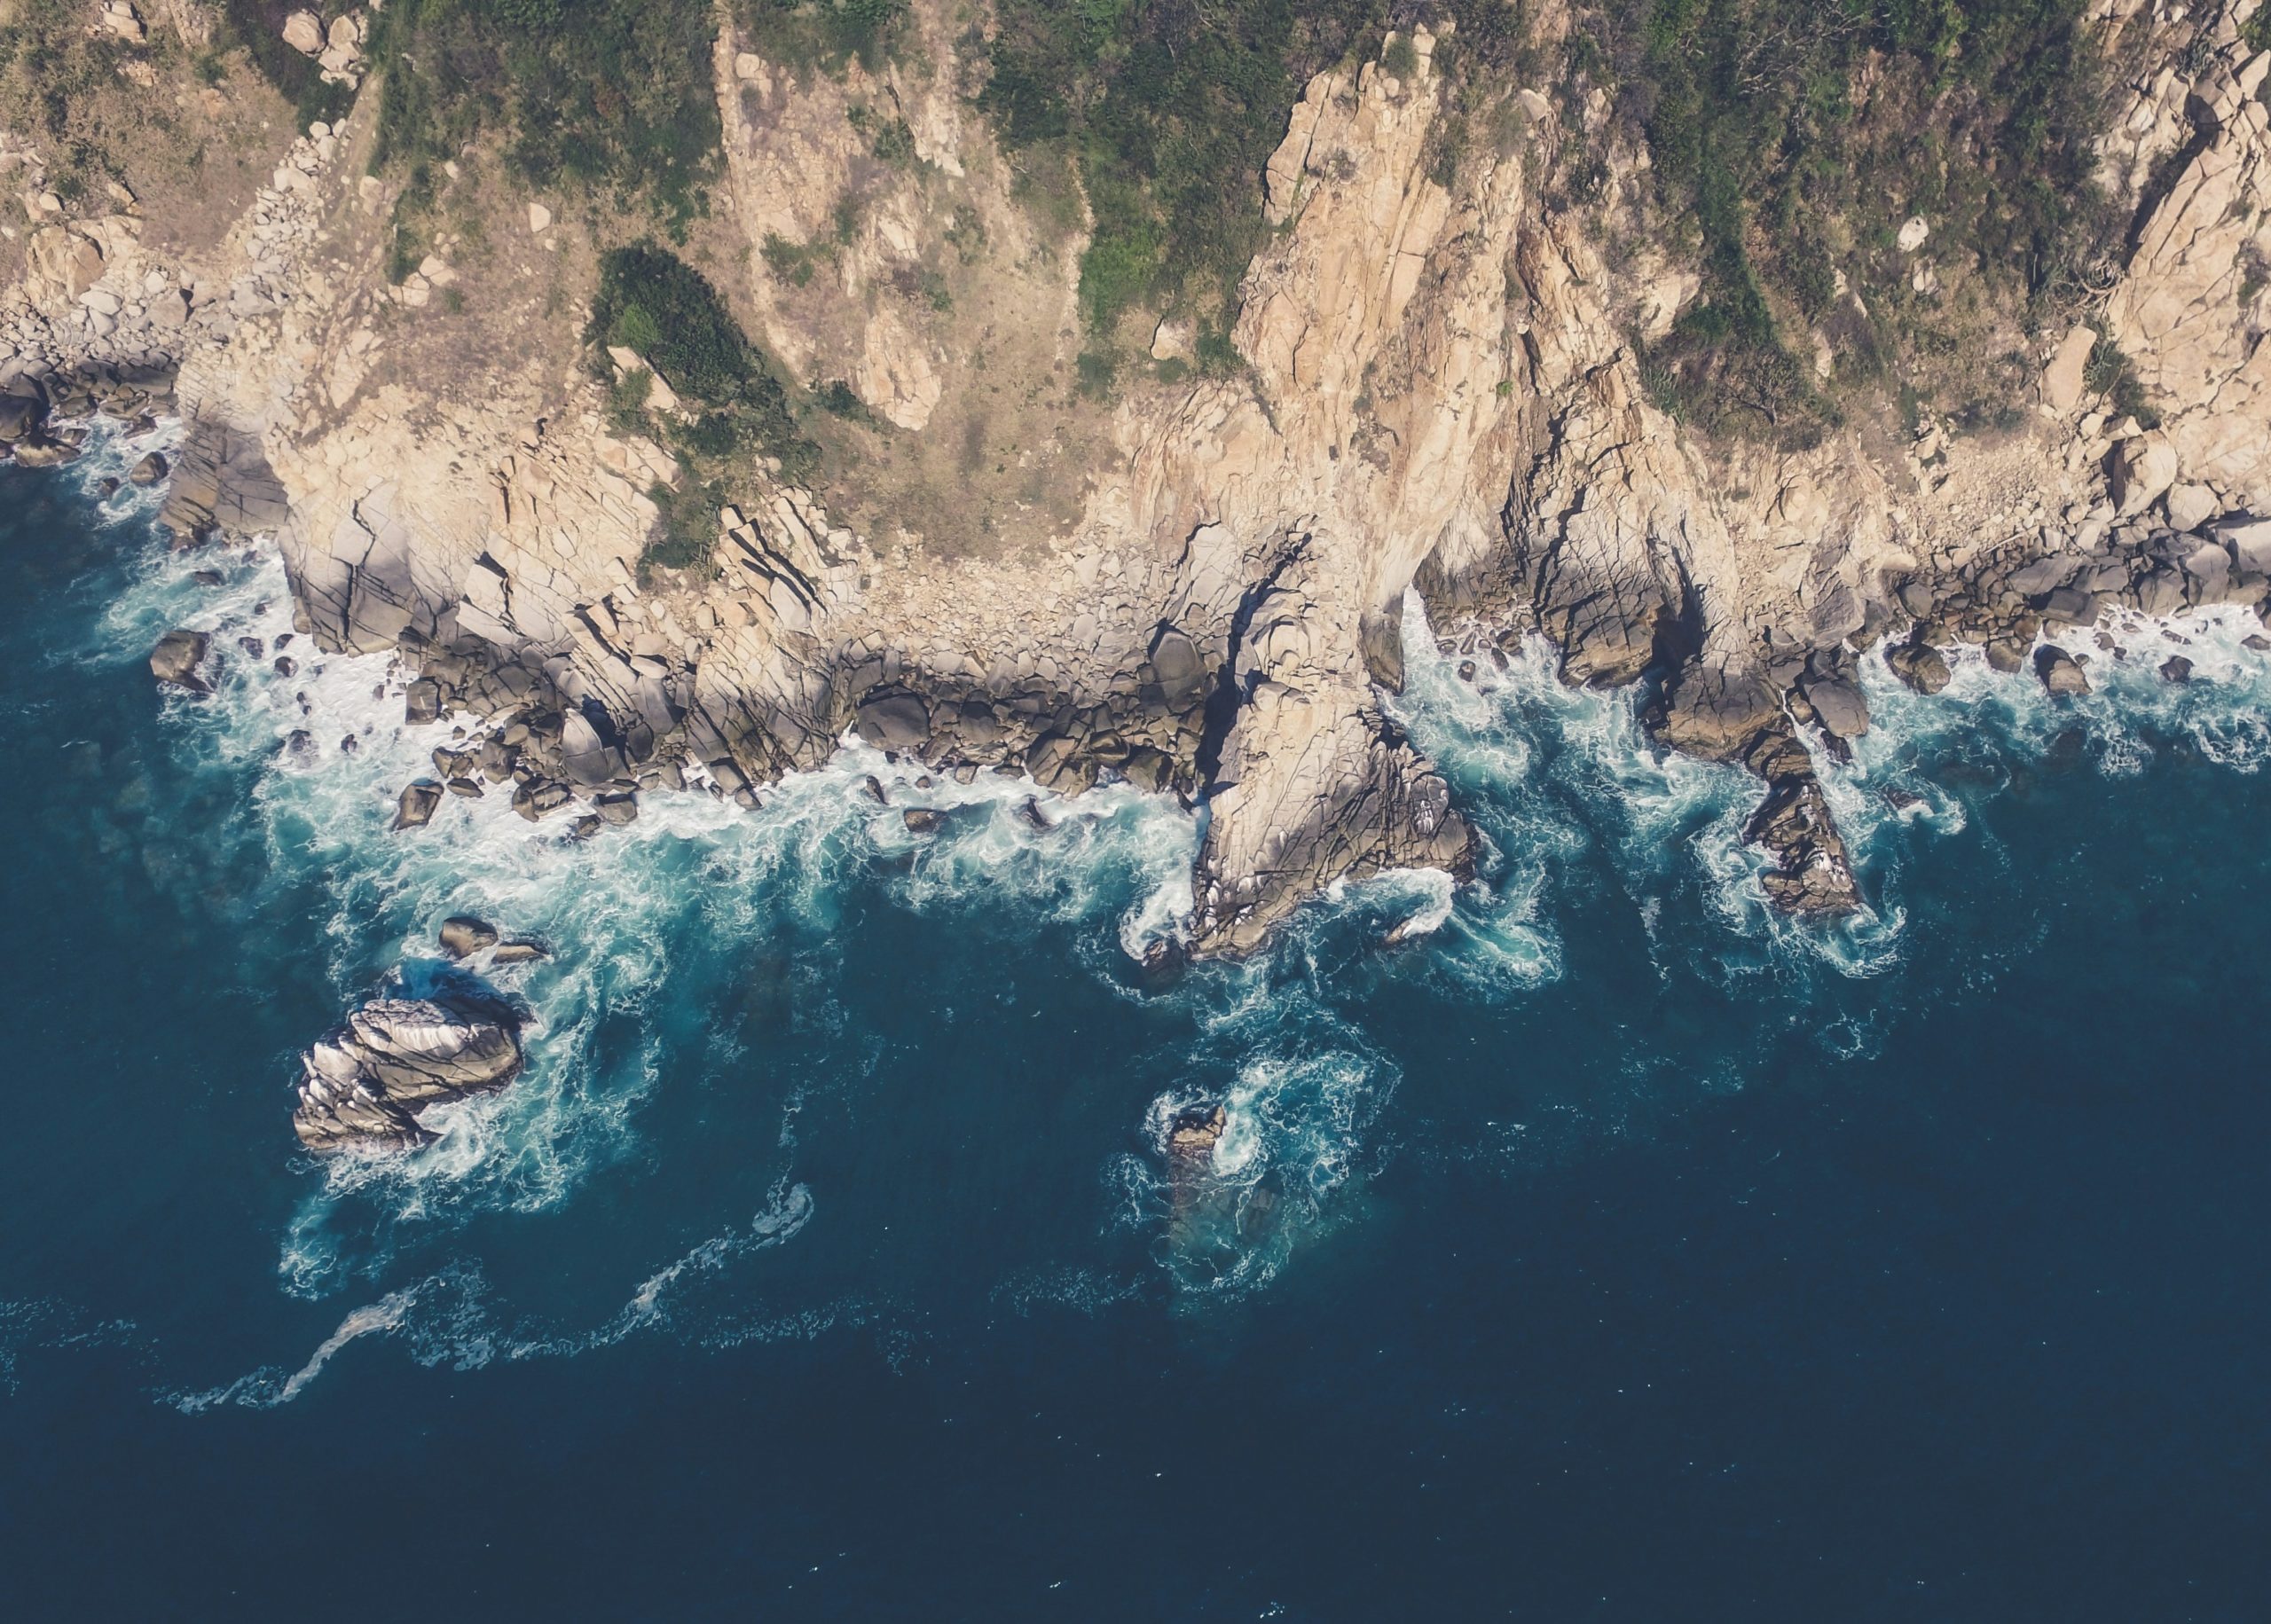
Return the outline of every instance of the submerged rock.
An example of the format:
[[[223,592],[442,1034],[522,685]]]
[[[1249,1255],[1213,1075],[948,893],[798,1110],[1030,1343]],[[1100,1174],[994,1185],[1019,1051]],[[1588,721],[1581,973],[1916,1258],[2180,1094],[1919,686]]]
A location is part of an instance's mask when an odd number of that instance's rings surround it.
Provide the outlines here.
[[[2181,685],[2190,683],[2194,668],[2192,662],[2181,655],[2173,655],[2159,667],[2159,673],[2163,679],[2172,684]]]
[[[210,693],[210,686],[196,674],[196,668],[204,659],[211,644],[208,633],[177,628],[163,634],[149,657],[150,669],[159,680],[200,694]]]
[[[523,1063],[516,1014],[502,1004],[472,996],[444,995],[428,1000],[377,1000],[360,1008],[305,1052],[293,1129],[303,1144],[318,1152],[397,1150],[418,1148],[437,1136],[415,1118],[428,1106],[504,1087],[518,1073]]]
[[[919,808],[908,808],[902,811],[902,820],[907,829],[911,833],[921,835],[935,833],[944,823],[943,814],[936,810]]]

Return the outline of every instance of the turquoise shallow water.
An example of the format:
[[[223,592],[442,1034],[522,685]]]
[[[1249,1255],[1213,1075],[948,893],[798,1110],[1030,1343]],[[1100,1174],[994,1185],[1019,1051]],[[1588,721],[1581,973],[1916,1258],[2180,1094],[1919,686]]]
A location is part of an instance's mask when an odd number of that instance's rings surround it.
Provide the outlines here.
[[[2261,1058],[2271,691],[2237,624],[2182,630],[2204,681],[2165,687],[2153,632],[2078,706],[1968,664],[1934,701],[1868,678],[1882,725],[1832,786],[1875,910],[1827,935],[1768,915],[1738,835],[1756,787],[1645,748],[1631,698],[1562,691],[1535,655],[1462,685],[1450,660],[1417,659],[1403,712],[1489,839],[1481,886],[1400,875],[1321,900],[1263,959],[1146,986],[1124,950],[1177,912],[1196,828],[1174,805],[1112,790],[1059,805],[1047,835],[979,792],[926,843],[858,794],[868,755],[787,786],[758,817],[656,801],[629,834],[575,846],[488,802],[390,836],[391,794],[446,732],[405,730],[387,661],[302,658],[290,682],[243,655],[208,702],[157,695],[142,660],[173,624],[270,640],[289,625],[279,567],[257,549],[168,559],[139,497],[96,505],[95,468],[42,479],[0,472],[0,742],[16,784],[0,926],[12,1027],[0,1169],[0,1582],[15,1616],[486,1616],[2254,1618],[2264,1589],[2266,1101]],[[461,910],[550,941],[556,957],[499,982],[535,1013],[524,1080],[448,1116],[441,1143],[396,1163],[318,1166],[289,1136],[293,1055],[358,997],[435,976],[434,927]],[[1213,1183],[1178,1190],[1162,1146],[1177,1106],[1204,1097],[1230,1110]],[[1419,912],[1435,929],[1387,952],[1384,927]]]

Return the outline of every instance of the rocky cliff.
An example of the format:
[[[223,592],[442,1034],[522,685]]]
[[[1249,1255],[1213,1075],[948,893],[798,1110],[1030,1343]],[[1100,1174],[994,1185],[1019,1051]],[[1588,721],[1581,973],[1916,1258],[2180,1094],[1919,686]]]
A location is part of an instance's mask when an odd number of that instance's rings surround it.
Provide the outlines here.
[[[1786,907],[1831,914],[1859,902],[1814,765],[1868,725],[1855,662],[1881,643],[1912,681],[1930,681],[1929,647],[1969,640],[2016,671],[2045,628],[2090,626],[2108,605],[2265,604],[2271,512],[2271,194],[2254,0],[2141,16],[2137,0],[2099,0],[2086,20],[2118,77],[2098,184],[2130,224],[2102,282],[2013,340],[2025,395],[1991,430],[1855,412],[1820,435],[1731,439],[1690,422],[1646,361],[1700,287],[1611,100],[1450,73],[1451,18],[1387,36],[1307,84],[1260,179],[1267,226],[1209,365],[1174,311],[1143,330],[1159,363],[1084,389],[1083,251],[1095,218],[1075,174],[1051,200],[970,99],[985,40],[926,2],[908,13],[922,49],[888,64],[773,61],[720,10],[710,70],[721,133],[711,212],[688,248],[796,391],[853,403],[825,458],[743,459],[689,559],[663,564],[650,545],[707,494],[681,451],[704,410],[667,368],[584,332],[602,253],[630,233],[586,195],[533,191],[467,147],[436,182],[455,209],[405,263],[401,177],[374,153],[384,65],[323,69],[360,89],[338,123],[273,122],[264,173],[240,211],[200,231],[161,224],[156,197],[56,192],[40,129],[0,130],[0,169],[20,201],[0,316],[0,428],[26,461],[67,454],[72,411],[177,409],[188,426],[166,514],[185,545],[219,531],[279,536],[307,631],[327,648],[402,651],[422,668],[424,704],[492,718],[441,771],[513,788],[526,813],[688,782],[752,803],[779,774],[821,763],[847,730],[952,772],[1007,767],[1068,792],[1110,773],[1207,804],[1189,938],[1199,953],[1246,952],[1321,884],[1404,865],[1466,868],[1471,839],[1447,788],[1381,708],[1401,681],[1400,606],[1416,587],[1439,634],[1473,649],[1540,632],[1576,684],[1651,684],[1653,725],[1666,746],[1747,764],[1767,781],[1751,834],[1773,858],[1768,892]],[[224,117],[185,88],[201,6],[83,6],[126,88],[181,97],[182,117]],[[1886,245],[1920,302],[1960,301],[1975,261],[1919,214]],[[1568,43],[1572,12],[1546,4],[1525,19],[1541,49]],[[1842,366],[1836,305],[1814,331],[1819,375]]]

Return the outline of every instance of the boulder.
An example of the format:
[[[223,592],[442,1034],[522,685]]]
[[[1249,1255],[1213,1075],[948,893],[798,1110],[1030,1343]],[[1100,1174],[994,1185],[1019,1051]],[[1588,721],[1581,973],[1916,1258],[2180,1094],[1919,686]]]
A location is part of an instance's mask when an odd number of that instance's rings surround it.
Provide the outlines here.
[[[926,835],[934,833],[943,826],[945,817],[939,811],[923,808],[908,808],[902,811],[902,820],[905,827],[911,834]]]
[[[1824,730],[1841,739],[1857,739],[1866,734],[1870,724],[1866,699],[1856,684],[1840,677],[1808,678],[1802,690]]]
[[[2054,695],[2072,696],[2090,693],[2090,685],[2080,665],[2071,654],[2057,647],[2047,645],[2036,651],[2034,658],[2035,670],[2045,688]]]
[[[2109,467],[2110,490],[2122,518],[2138,514],[2164,494],[2175,481],[2179,469],[2178,454],[2165,434],[2138,434],[2122,441],[2114,450]]]
[[[462,959],[496,945],[500,935],[494,926],[475,916],[459,915],[445,919],[437,933],[440,945],[452,959]]]
[[[2047,593],[2040,607],[2042,619],[2047,623],[2083,627],[2095,624],[2103,606],[2097,594],[2076,586],[2063,586]]]
[[[444,791],[441,785],[428,780],[420,780],[405,787],[401,793],[392,828],[397,832],[422,827],[428,822],[440,804]]]
[[[931,726],[927,710],[921,700],[908,694],[896,694],[870,699],[857,709],[856,727],[862,738],[880,748],[893,750],[918,750],[930,740]]]
[[[146,487],[156,483],[164,479],[169,470],[168,461],[161,453],[152,451],[137,461],[130,470],[128,480],[134,485]]]
[[[326,46],[326,35],[320,20],[314,12],[305,10],[294,12],[287,17],[281,29],[281,37],[287,44],[305,56],[317,57]]]
[[[1761,846],[1775,859],[1775,866],[1761,877],[1769,903],[1781,911],[1806,919],[1830,919],[1851,914],[1860,907],[1859,893],[1844,842],[1835,825],[1818,778],[1801,754],[1783,756],[1784,769],[1769,781],[1768,795],[1745,828],[1745,842]]]
[[[2165,495],[2165,508],[2171,528],[2181,532],[2198,530],[2219,513],[2220,506],[2212,490],[2202,485],[2179,482],[2171,486]]]
[[[208,633],[177,628],[163,634],[149,657],[150,669],[158,680],[200,694],[210,693],[210,686],[196,674],[196,668],[204,659],[211,643]]]
[[[2173,655],[2160,666],[2159,674],[2164,680],[2174,685],[2184,685],[2190,681],[2194,665],[2186,656]]]
[[[381,999],[364,1005],[305,1052],[293,1129],[303,1144],[318,1152],[402,1150],[417,1148],[437,1137],[416,1119],[429,1106],[502,1088],[516,1076],[523,1064],[516,1014],[500,1002],[468,994],[447,994],[423,1000]]]
[[[1178,1110],[1169,1126],[1167,1146],[1170,1155],[1179,1159],[1194,1161],[1209,1158],[1227,1126],[1227,1112],[1220,1103],[1203,1103]]]
[[[33,438],[45,420],[47,408],[44,399],[36,395],[0,395],[0,443],[12,443]]]
[[[622,792],[600,796],[593,801],[593,809],[603,822],[611,827],[624,827],[634,822],[640,814],[635,793]]]
[[[14,461],[21,467],[38,469],[59,467],[75,460],[81,454],[80,446],[69,440],[26,439],[14,443]]]
[[[1939,694],[1951,681],[1951,671],[1938,650],[1919,639],[1889,648],[1884,655],[1888,667],[1913,690],[1928,695]]]
[[[413,726],[430,724],[439,720],[442,707],[440,686],[434,679],[422,678],[411,683],[405,692],[405,723]]]
[[[1653,733],[1663,742],[1685,753],[1719,762],[1741,757],[1762,735],[1784,726],[1780,704],[1764,679],[1747,671],[1693,660],[1678,671],[1651,718]]]
[[[491,966],[528,962],[549,957],[548,950],[537,942],[525,940],[501,942],[492,952],[491,961]]]
[[[2221,521],[2212,528],[2217,538],[2228,547],[2240,569],[2256,575],[2271,575],[2271,518],[2234,517]]]

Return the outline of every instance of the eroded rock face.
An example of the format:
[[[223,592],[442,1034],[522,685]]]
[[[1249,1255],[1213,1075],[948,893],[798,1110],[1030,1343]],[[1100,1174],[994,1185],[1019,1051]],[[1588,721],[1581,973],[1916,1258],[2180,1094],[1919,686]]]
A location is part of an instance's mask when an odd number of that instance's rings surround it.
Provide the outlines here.
[[[446,995],[427,1000],[379,1000],[364,1005],[306,1051],[293,1126],[303,1144],[318,1152],[403,1150],[431,1142],[437,1135],[417,1121],[418,1114],[429,1106],[502,1088],[518,1074],[523,1063],[516,1014],[504,1005],[470,996]]]

